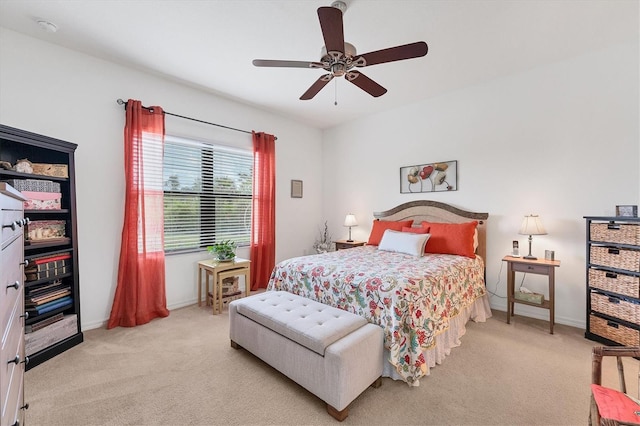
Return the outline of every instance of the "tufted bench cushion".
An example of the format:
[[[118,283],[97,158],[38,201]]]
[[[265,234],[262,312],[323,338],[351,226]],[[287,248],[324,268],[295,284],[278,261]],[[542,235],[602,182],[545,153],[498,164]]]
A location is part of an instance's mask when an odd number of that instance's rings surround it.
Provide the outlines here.
[[[283,291],[271,291],[258,294],[250,298],[243,299],[243,303],[237,303],[237,312],[243,315],[321,355],[325,355],[325,350],[328,346],[363,326],[367,323],[366,319],[352,313],[326,305]]]
[[[369,323],[360,316],[283,291],[269,291],[232,301],[229,305],[231,347],[238,349],[243,347],[326,402],[329,414],[341,421],[348,417],[348,405],[372,384],[376,388],[382,383],[380,378],[383,368],[383,332],[381,327]]]

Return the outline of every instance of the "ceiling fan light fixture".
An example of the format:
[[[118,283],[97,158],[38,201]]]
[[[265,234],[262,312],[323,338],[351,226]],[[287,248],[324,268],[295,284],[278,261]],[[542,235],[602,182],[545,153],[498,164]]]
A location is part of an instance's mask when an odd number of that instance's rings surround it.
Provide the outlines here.
[[[339,77],[344,75],[347,71],[347,68],[344,63],[338,62],[331,66],[331,72],[335,77]]]

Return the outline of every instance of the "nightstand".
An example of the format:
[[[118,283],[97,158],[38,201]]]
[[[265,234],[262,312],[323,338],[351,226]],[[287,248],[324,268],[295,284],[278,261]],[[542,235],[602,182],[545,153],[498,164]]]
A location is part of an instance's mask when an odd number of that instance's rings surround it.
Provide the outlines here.
[[[510,319],[514,314],[514,304],[519,303],[550,310],[550,334],[553,334],[554,318],[555,268],[560,266],[560,261],[556,260],[548,260],[542,259],[532,260],[519,257],[505,256],[502,260],[507,262],[508,266],[507,273],[507,324],[510,324]],[[523,300],[515,299],[515,272],[530,273],[548,276],[549,294],[549,299],[544,301],[540,304]]]
[[[348,249],[351,248],[356,247],[363,246],[367,243],[363,241],[351,241],[351,242],[344,240],[339,240],[335,242],[336,250]]]

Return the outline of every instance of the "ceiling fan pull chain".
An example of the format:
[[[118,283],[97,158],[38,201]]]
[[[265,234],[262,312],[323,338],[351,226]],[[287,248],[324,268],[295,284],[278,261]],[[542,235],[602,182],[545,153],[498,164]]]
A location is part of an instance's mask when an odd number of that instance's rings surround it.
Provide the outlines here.
[[[337,83],[338,85],[337,79],[334,79],[335,85],[334,103],[335,106],[337,106]]]

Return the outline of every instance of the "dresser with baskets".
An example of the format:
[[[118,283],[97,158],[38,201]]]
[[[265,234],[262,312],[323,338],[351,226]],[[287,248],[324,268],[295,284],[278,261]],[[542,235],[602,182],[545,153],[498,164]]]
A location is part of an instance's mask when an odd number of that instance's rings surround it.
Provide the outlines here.
[[[587,254],[586,275],[587,283],[587,309],[585,337],[609,345],[619,345],[636,346],[640,345],[640,217],[612,217],[586,216]]]

